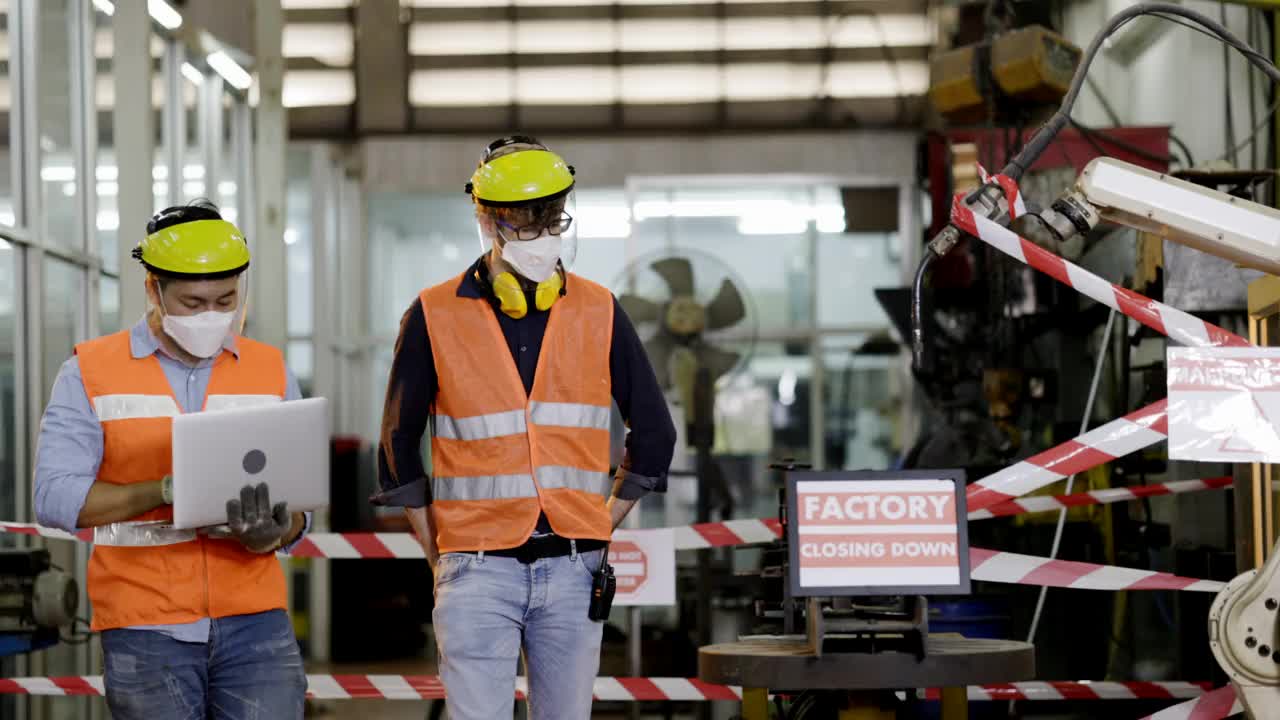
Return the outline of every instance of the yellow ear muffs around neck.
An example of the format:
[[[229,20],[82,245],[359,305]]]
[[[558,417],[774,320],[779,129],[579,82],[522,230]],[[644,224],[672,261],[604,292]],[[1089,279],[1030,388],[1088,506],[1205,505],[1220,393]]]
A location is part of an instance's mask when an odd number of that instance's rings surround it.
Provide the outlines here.
[[[528,314],[528,302],[525,291],[514,274],[509,272],[503,272],[493,279],[491,285],[494,296],[498,299],[501,311],[514,319],[521,319]],[[541,311],[549,310],[559,298],[564,285],[562,276],[558,272],[550,278],[538,284],[534,294],[534,303],[536,308]]]

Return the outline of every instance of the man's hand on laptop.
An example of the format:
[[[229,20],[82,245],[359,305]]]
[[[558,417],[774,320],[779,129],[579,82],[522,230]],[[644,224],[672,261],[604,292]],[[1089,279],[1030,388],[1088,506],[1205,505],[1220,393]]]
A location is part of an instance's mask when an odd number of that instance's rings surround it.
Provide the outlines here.
[[[267,484],[261,483],[256,486],[246,485],[241,489],[240,498],[227,501],[227,523],[232,534],[249,551],[262,554],[276,551],[282,544],[282,540],[292,527],[292,517],[285,502],[277,503],[273,508],[271,504]]]

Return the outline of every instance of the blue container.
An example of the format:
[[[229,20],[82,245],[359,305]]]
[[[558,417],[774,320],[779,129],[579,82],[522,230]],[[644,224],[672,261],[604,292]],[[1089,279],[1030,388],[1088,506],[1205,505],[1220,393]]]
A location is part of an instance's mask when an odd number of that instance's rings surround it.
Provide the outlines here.
[[[1008,599],[998,595],[983,595],[951,599],[947,598],[929,600],[929,629],[931,634],[946,633],[959,634],[967,638],[982,639],[1009,639],[1011,634],[1011,624]],[[1008,705],[1003,702],[971,702],[969,717],[973,720],[995,720],[1008,719]],[[914,720],[937,720],[941,716],[938,702],[927,702],[915,705],[915,712],[906,715]]]
[[[956,633],[968,638],[983,639],[1010,639],[1010,618],[1007,600],[1002,596],[972,596],[958,599],[929,599],[929,628],[931,633]]]

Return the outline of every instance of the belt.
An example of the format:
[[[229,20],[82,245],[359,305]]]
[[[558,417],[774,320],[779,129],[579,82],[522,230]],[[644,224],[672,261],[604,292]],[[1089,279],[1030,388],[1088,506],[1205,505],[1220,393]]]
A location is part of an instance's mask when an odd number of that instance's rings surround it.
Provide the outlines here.
[[[513,548],[483,551],[486,556],[514,558],[523,564],[529,564],[539,559],[564,556],[572,553],[574,544],[578,553],[588,552],[603,548],[607,545],[607,541],[582,539],[574,541],[555,535],[546,535],[531,538],[523,544]],[[466,554],[479,554],[475,551],[466,551]]]

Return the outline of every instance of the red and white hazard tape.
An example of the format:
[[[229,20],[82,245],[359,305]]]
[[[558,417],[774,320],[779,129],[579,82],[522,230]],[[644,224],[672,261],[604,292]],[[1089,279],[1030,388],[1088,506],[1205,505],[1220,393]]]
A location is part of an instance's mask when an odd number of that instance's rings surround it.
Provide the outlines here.
[[[958,195],[953,205],[951,220],[958,228],[1025,264],[1050,276],[1069,287],[1142,323],[1182,345],[1198,347],[1227,346],[1251,346],[1245,338],[1179,310],[1114,284],[1024,239],[1011,230],[968,209],[962,201],[963,195]],[[1015,183],[1006,177],[996,176],[996,180],[1003,187],[1008,198],[1012,217],[1018,214],[1020,196]]]
[[[985,509],[969,512],[968,520],[979,520],[1074,507],[1124,502],[1150,497],[1218,489],[1231,489],[1233,482],[1231,477],[1214,478],[1121,488],[1112,488],[1067,495],[1035,497],[1008,500]],[[327,533],[315,532],[305,537],[290,555],[298,557],[341,559],[421,559],[426,556],[413,534],[400,532],[374,533]],[[781,536],[781,526],[777,518],[760,518],[696,524],[672,528],[675,550],[690,550],[769,543]],[[83,530],[73,533],[29,523],[0,523],[0,532],[88,542],[92,542],[92,530]]]
[[[1142,719],[1144,720],[1220,720],[1241,713],[1243,709],[1236,698],[1234,688],[1229,685],[1205,694],[1198,698],[1166,709]]]
[[[972,686],[967,689],[969,699],[974,701],[997,700],[1051,701],[1064,700],[1109,700],[1211,698],[1214,694],[1205,692],[1212,686],[1207,683],[1172,682],[1153,683],[1139,682],[1025,682],[1005,685]],[[438,676],[388,675],[308,675],[308,697],[320,700],[367,699],[398,700],[428,700],[445,699],[445,689]],[[694,678],[653,678],[599,677],[594,682],[593,695],[595,700],[605,702],[664,701],[739,701],[742,696],[741,688],[709,684]],[[100,696],[104,694],[102,676],[0,678],[0,694],[63,696]],[[516,697],[523,699],[527,694],[527,678],[519,677],[516,683]],[[926,699],[938,699],[940,692],[932,688],[921,693]],[[1172,716],[1207,720],[1208,715]]]
[[[444,687],[437,676],[373,675],[308,675],[308,696],[313,699],[332,700],[354,699],[425,700],[441,699],[445,697]],[[740,688],[707,684],[695,678],[624,678],[603,677],[595,679],[593,695],[597,701],[686,701],[741,700]],[[48,695],[57,696],[100,696],[104,694],[102,676],[73,676],[0,679],[0,694]],[[527,679],[517,677],[516,696],[523,698],[527,692]]]
[[[92,530],[82,530],[74,534],[61,530],[28,523],[13,523],[5,522],[0,524],[0,533],[20,534],[45,537],[53,539],[77,540],[91,543],[93,534]]]
[[[1086,682],[1026,682],[977,686],[970,686],[967,690],[969,701],[1039,701],[1082,700],[1161,700],[1199,698],[1213,688],[1211,683],[1174,682]],[[928,699],[935,700],[940,698],[940,691],[932,689],[923,694]]]
[[[1150,497],[1218,489],[1231,489],[1234,481],[1232,477],[1218,477],[1199,480],[1179,481],[1161,484],[1104,489],[1068,495],[1026,497],[1001,503],[990,508],[969,513],[969,520],[977,520],[1056,510],[1067,508],[1131,501]]]
[[[1224,582],[1188,578],[1160,572],[1061,560],[974,548],[970,548],[971,576],[974,580],[1015,584],[1097,590],[1180,590],[1196,592],[1217,592],[1226,586]]]
[[[967,489],[967,505],[970,512],[986,510],[1047,486],[1071,475],[1083,472],[1166,439],[1168,434],[1167,401],[1162,400],[1126,416],[1109,422],[1074,439],[987,476],[969,485]]]
[[[1102,590],[1179,590],[1215,592],[1221,589],[1223,583],[1180,577],[1158,572],[1059,560],[970,547],[971,577],[978,581]],[[425,556],[422,547],[411,533],[317,533],[304,538],[291,553],[296,556],[338,559],[420,559]],[[693,549],[730,546],[769,541],[780,536],[780,526],[776,521],[761,519],[711,523],[676,529],[676,549]],[[8,523],[0,527],[16,532],[66,538],[74,535],[37,526]]]
[[[1093,299],[1142,323],[1180,344],[1197,347],[1228,346],[1251,346],[1245,338],[1171,307],[1114,284],[1040,247],[993,221],[977,215],[963,205],[962,195],[957,195],[952,208],[951,222],[976,238]],[[969,486],[969,511],[983,510],[1033,491],[1074,473],[1078,473],[1163,440],[1167,435],[1166,402],[1162,401],[1119,420],[1114,421],[1037,456],[987,477]],[[1016,183],[1003,175],[994,178],[1004,190],[1013,217],[1024,210]]]

